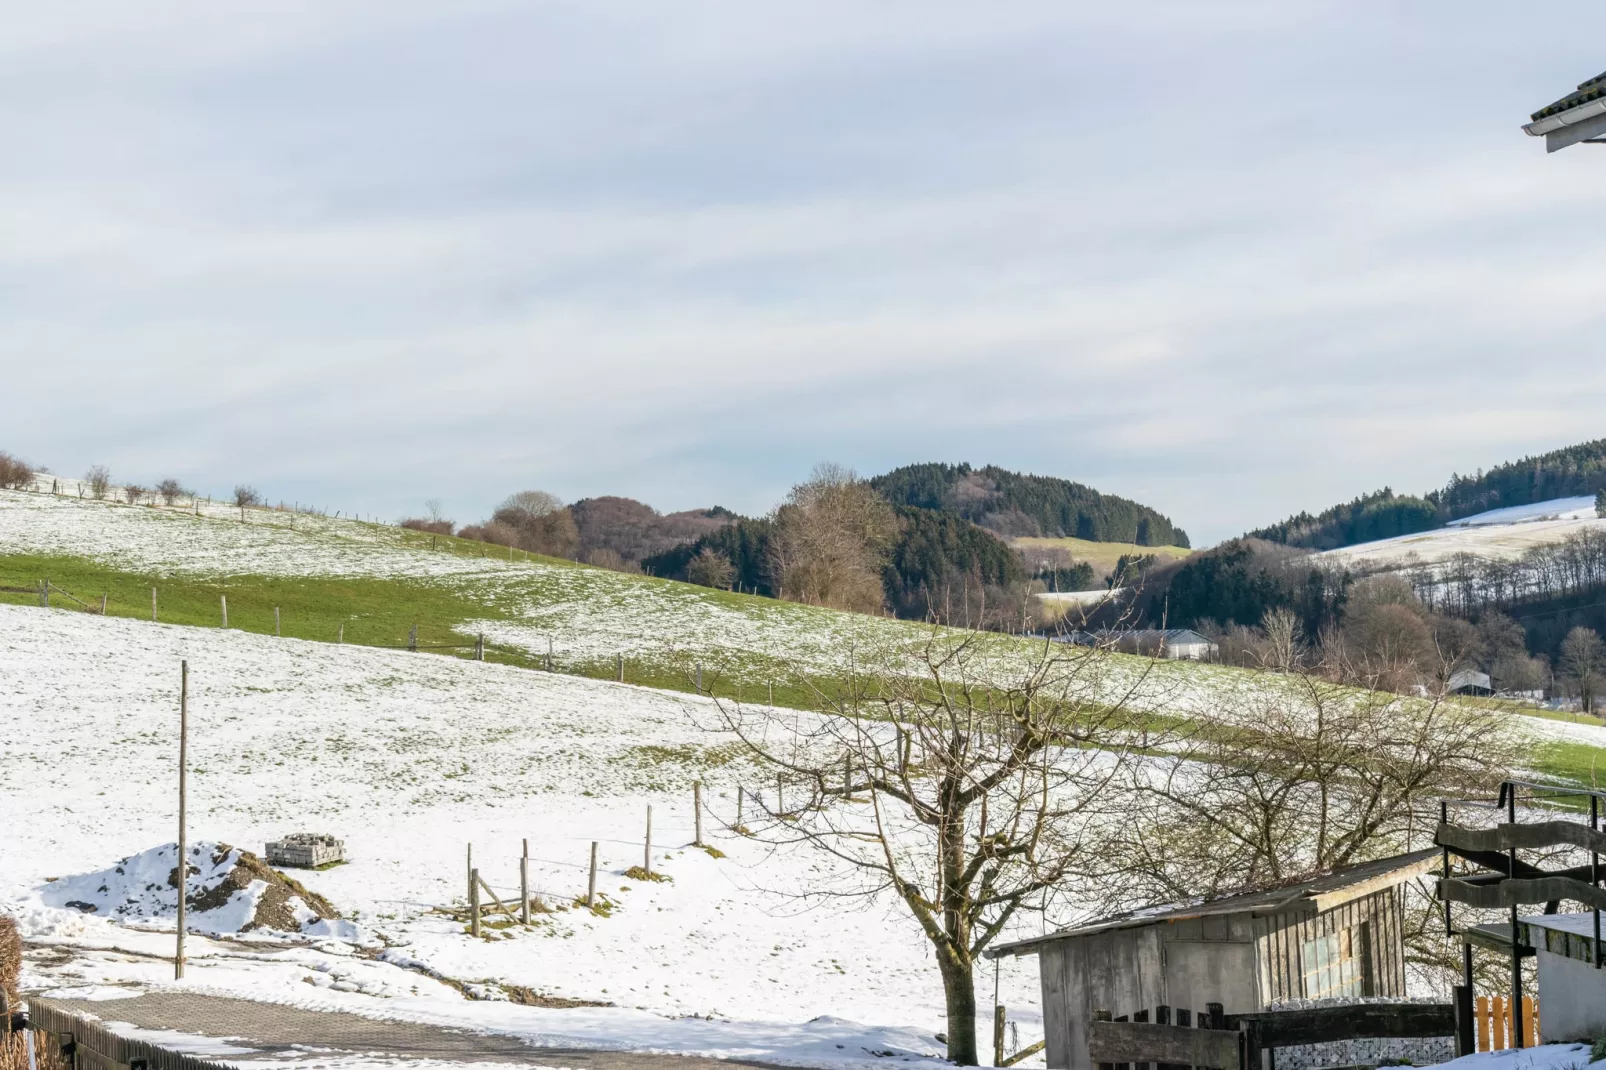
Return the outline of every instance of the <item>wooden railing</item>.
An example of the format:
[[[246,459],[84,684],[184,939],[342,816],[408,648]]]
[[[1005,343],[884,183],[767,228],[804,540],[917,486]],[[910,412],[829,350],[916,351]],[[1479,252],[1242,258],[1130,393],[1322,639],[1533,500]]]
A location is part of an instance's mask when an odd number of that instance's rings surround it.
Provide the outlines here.
[[[1237,1070],[1261,1070],[1264,1053],[1277,1048],[1367,1038],[1461,1037],[1454,1004],[1355,1004],[1303,1010],[1272,1011],[1222,1016],[1219,1004],[1211,1004],[1212,1014],[1200,1016],[1199,1025],[1110,1020],[1108,1012],[1095,1011],[1088,1033],[1088,1058],[1103,1070],[1127,1064],[1155,1064],[1158,1070],[1192,1066]]]

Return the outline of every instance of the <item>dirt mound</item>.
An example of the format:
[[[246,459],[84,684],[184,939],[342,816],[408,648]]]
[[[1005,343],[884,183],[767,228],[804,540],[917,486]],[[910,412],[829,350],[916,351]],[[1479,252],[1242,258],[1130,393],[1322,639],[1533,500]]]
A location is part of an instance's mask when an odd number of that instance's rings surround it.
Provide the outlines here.
[[[308,890],[296,880],[269,867],[258,855],[242,850],[238,851],[226,844],[218,844],[211,858],[214,868],[223,870],[222,875],[202,889],[191,891],[187,898],[188,909],[201,913],[217,910],[226,906],[237,893],[251,894],[254,882],[261,881],[267,885],[255,896],[255,910],[252,918],[239,928],[240,933],[260,928],[299,933],[307,921],[336,919],[340,915],[325,898]],[[177,866],[169,875],[169,886],[177,889]],[[192,866],[191,873],[199,873],[198,869]]]
[[[295,880],[271,868],[257,855],[220,843],[200,843],[187,848],[187,926],[197,931],[246,932],[260,929],[348,938],[349,923],[341,922],[333,905]],[[149,919],[176,920],[179,879],[175,844],[167,844],[123,859],[108,869],[61,879],[45,886],[41,895],[47,906],[73,909],[118,920]]]

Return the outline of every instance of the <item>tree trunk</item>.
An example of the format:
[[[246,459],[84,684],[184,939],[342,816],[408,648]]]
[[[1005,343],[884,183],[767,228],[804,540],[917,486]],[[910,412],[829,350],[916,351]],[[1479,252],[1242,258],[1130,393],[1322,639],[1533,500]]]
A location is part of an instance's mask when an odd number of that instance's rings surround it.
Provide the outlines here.
[[[939,950],[938,957],[945,991],[947,1024],[947,1050],[949,1060],[957,1065],[974,1066],[978,1064],[976,1025],[976,1001],[973,972],[968,962],[963,964],[953,961],[951,954]]]

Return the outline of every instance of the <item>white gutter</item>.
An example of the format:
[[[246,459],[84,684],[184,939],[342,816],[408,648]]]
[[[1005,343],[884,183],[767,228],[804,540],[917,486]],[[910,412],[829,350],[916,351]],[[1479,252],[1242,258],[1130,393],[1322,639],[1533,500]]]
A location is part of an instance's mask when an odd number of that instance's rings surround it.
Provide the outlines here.
[[[1522,129],[1531,136],[1541,136],[1563,128],[1606,113],[1606,98],[1600,98],[1577,106],[1552,116],[1524,125]]]

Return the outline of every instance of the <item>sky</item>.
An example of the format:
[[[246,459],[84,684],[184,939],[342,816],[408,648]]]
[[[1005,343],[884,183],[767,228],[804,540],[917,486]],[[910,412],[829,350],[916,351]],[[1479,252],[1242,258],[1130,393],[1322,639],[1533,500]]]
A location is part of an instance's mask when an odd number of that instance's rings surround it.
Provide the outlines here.
[[[68,476],[103,463],[120,482],[176,478],[207,493],[248,482],[277,499],[397,519],[438,498],[460,523],[479,519],[511,490],[638,497],[665,511],[715,504],[761,514],[822,459],[872,474],[919,460],[970,461],[1068,478],[1157,507],[1203,545],[1386,485],[1417,493],[1517,456],[1606,435],[1606,231],[1587,215],[1606,179],[1606,151],[1584,145],[1551,155],[1519,129],[1529,113],[1606,68],[1606,7],[1569,1],[1532,9],[1492,2],[948,2],[580,3],[378,0],[10,3],[0,38],[0,447]]]

